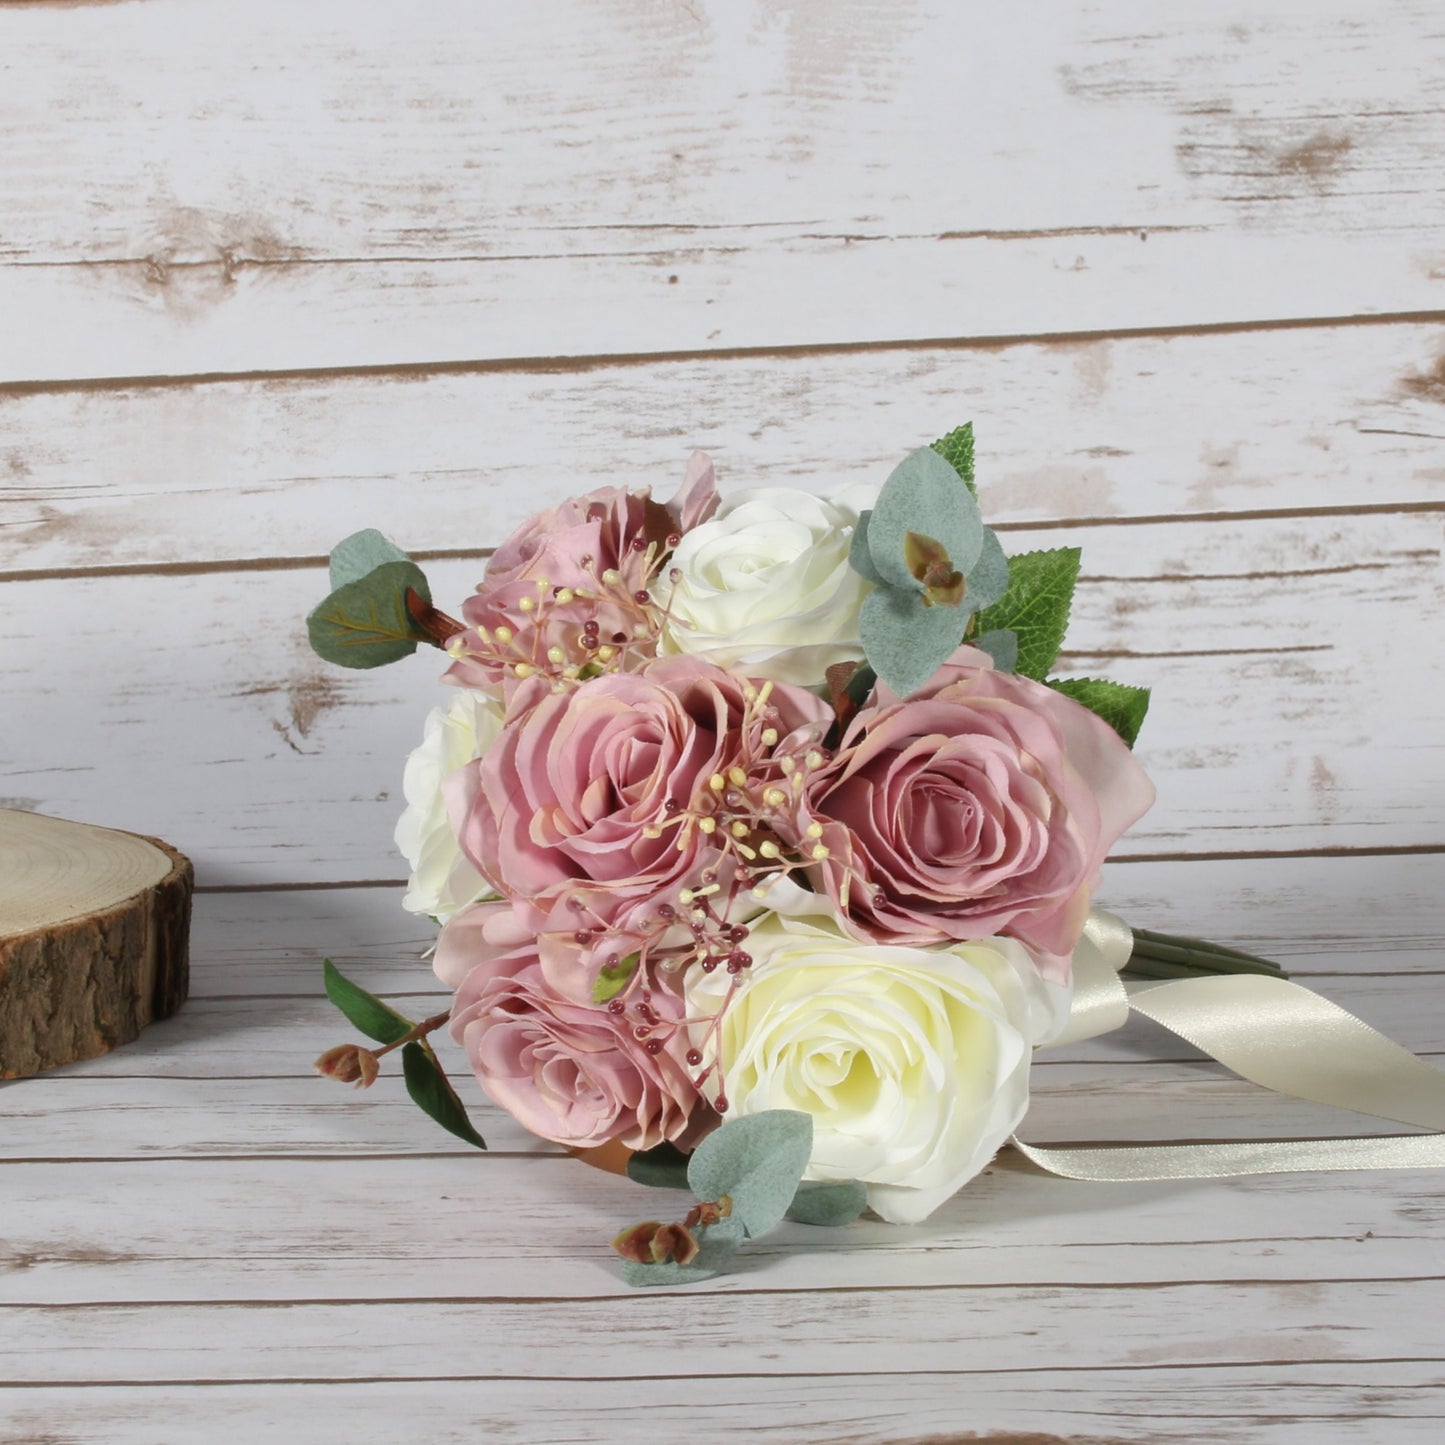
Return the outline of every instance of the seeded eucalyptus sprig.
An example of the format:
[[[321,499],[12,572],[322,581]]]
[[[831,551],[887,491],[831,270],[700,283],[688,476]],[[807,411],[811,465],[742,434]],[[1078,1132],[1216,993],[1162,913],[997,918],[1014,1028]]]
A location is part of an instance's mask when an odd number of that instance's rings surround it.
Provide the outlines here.
[[[990,654],[996,668],[1042,682],[1098,714],[1132,747],[1148,708],[1149,690],[1104,679],[1055,679],[1048,676],[1062,648],[1080,563],[1080,549],[1068,547],[1028,552],[1006,559],[995,534],[982,524],[974,478],[974,441],[971,422],[907,456],[885,482],[873,511],[861,514],[850,552],[850,565],[875,586],[864,602],[859,629],[867,660],[848,680],[846,712],[862,704],[858,692],[876,676],[902,697],[923,687],[957,646],[966,641]]]
[[[636,1287],[690,1284],[721,1273],[741,1243],[769,1231],[785,1218],[814,1225],[837,1226],[852,1222],[867,1205],[866,1187],[857,1181],[800,1183],[813,1149],[813,1119],[799,1111],[775,1110],[729,1120],[706,1137],[689,1157],[667,1144],[629,1160],[628,1175],[638,1182],[666,1188],[691,1188],[699,1200],[678,1223],[645,1222],[625,1228],[612,1240],[614,1250],[623,1257],[625,1282]]]

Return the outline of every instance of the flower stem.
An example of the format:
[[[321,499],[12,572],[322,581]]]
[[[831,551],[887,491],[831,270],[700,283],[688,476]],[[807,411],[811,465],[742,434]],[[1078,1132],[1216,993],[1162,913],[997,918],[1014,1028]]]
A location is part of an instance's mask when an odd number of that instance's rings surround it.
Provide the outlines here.
[[[430,1017],[413,1026],[409,1032],[392,1042],[371,1051],[377,1059],[410,1042],[421,1040],[448,1022],[450,1018],[450,1010],[448,1009]]]
[[[1162,934],[1142,929],[1133,929],[1134,945],[1129,961],[1122,971],[1129,976],[1148,978],[1184,978],[1236,973],[1249,973],[1284,978],[1289,976],[1277,963],[1231,948],[1199,940]]]

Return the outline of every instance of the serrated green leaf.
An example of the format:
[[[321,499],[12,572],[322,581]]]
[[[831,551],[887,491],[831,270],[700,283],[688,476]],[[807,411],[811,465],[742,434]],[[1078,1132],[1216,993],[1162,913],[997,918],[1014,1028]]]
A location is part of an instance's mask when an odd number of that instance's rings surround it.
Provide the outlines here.
[[[785,1217],[795,1222],[822,1227],[836,1227],[844,1225],[857,1218],[867,1206],[867,1188],[861,1181],[805,1181],[799,1184]]]
[[[972,423],[968,422],[933,443],[931,448],[948,461],[976,498],[977,492],[974,476],[974,440]]]
[[[1150,694],[1149,689],[1098,679],[1053,679],[1048,682],[1049,687],[1071,698],[1095,713],[1113,728],[1131,749],[1134,745],[1148,709]]]
[[[756,1237],[779,1223],[791,1203],[812,1151],[813,1121],[810,1115],[797,1111],[775,1110],[730,1120],[703,1140],[690,1159],[687,1182],[700,1199],[714,1201],[726,1193],[732,1200],[732,1218],[740,1221],[750,1237]]]
[[[403,1073],[408,1094],[415,1103],[447,1131],[482,1150],[487,1148],[484,1140],[472,1125],[463,1105],[427,1043],[414,1041],[404,1045],[402,1052]]]
[[[696,1231],[699,1242],[699,1253],[689,1265],[680,1265],[674,1262],[645,1263],[629,1260],[623,1262],[623,1280],[632,1287],[658,1287],[691,1284],[713,1277],[723,1270],[744,1237],[742,1227],[736,1220],[729,1218]]]
[[[390,562],[411,560],[407,554],[375,529],[365,529],[347,537],[332,550],[329,561],[330,586],[333,591],[363,578],[378,567]]]
[[[970,639],[971,645],[989,654],[993,661],[996,670],[1003,672],[1015,672],[1017,666],[1019,646],[1016,634],[1007,629],[995,629]]]
[[[670,1143],[664,1142],[649,1150],[632,1154],[627,1161],[626,1170],[628,1177],[639,1184],[660,1188],[688,1189],[687,1169],[689,1157]]]
[[[1015,670],[1020,675],[1042,682],[1059,653],[1068,623],[1072,597],[1079,570],[1081,551],[1076,546],[1018,554],[1009,560],[1009,587],[999,600],[979,613],[978,626],[982,632],[1009,629],[1017,635],[1019,651]]]
[[[976,501],[952,466],[930,447],[914,450],[897,465],[881,490],[866,527],[868,551],[874,568],[888,585],[917,593],[924,585],[910,572],[904,542],[910,532],[933,539],[943,546],[955,570],[967,574],[977,561],[983,545],[984,528]]]
[[[405,602],[408,587],[430,602],[430,590],[422,570],[410,561],[391,561],[371,570],[367,575],[332,592],[306,619],[311,646],[323,659],[349,668],[370,668],[396,661],[414,651],[418,643],[431,640],[413,622]]]
[[[360,1032],[379,1043],[390,1044],[403,1037],[414,1028],[416,1024],[344,976],[329,958],[323,961],[324,986],[328,998]]]
[[[595,1003],[605,1003],[618,994],[624,988],[636,969],[640,960],[640,953],[632,953],[615,965],[602,967],[593,985],[592,998]]]
[[[867,595],[860,610],[859,629],[868,662],[880,680],[902,698],[922,688],[960,644],[968,615],[962,607],[926,606],[922,596],[883,586]]]

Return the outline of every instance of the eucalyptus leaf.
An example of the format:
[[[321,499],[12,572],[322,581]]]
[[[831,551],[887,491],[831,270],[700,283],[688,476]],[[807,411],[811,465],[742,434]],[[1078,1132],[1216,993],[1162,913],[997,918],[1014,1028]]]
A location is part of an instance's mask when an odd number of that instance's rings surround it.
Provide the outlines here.
[[[881,681],[902,699],[923,687],[960,644],[968,616],[961,608],[942,606],[928,607],[921,596],[890,588],[877,588],[864,599],[859,618],[860,635],[869,663]]]
[[[999,600],[979,613],[978,624],[981,631],[1008,629],[1016,634],[1018,641],[1017,673],[1042,682],[1062,647],[1070,612],[1082,552],[1076,546],[1018,554],[1009,560],[1009,585]]]
[[[413,652],[418,643],[431,640],[414,624],[406,605],[406,589],[411,588],[430,603],[430,590],[422,570],[410,561],[390,561],[333,591],[306,619],[311,646],[325,660],[350,668],[366,669],[391,663]]]
[[[852,569],[874,584],[879,585],[884,584],[884,579],[872,562],[868,541],[868,529],[872,510],[865,510],[860,513],[850,544],[849,562]]]
[[[422,1042],[413,1041],[404,1046],[402,1052],[403,1073],[408,1094],[419,1107],[450,1133],[483,1150],[487,1148],[485,1141],[472,1125],[462,1103],[429,1046]]]
[[[1131,749],[1134,745],[1148,709],[1150,694],[1149,689],[1098,679],[1054,679],[1048,681],[1048,686],[1093,711],[1114,729]]]
[[[635,1182],[649,1187],[683,1189],[688,1189],[688,1156],[667,1141],[649,1150],[633,1153],[627,1161],[626,1170],[628,1177]]]
[[[978,495],[974,477],[974,440],[972,423],[968,422],[957,428],[932,444],[932,449],[950,463],[973,495]]]
[[[972,645],[987,653],[993,661],[996,670],[1003,672],[1016,672],[1019,650],[1017,635],[1009,629],[993,629],[970,640]]]
[[[333,591],[363,578],[378,567],[390,562],[411,561],[407,554],[375,529],[364,529],[347,537],[332,550],[329,561],[330,586]]]
[[[715,1201],[728,1194],[732,1202],[732,1218],[740,1221],[749,1236],[756,1237],[780,1222],[791,1203],[812,1150],[813,1122],[810,1115],[797,1111],[775,1110],[730,1120],[704,1139],[692,1156],[688,1170],[688,1183],[701,1200]]]
[[[795,1222],[822,1227],[837,1227],[849,1223],[858,1217],[867,1206],[867,1188],[862,1182],[854,1181],[805,1181],[799,1184],[785,1217]]]
[[[872,565],[890,587],[921,592],[923,584],[910,570],[905,555],[905,542],[909,532],[936,540],[947,553],[954,569],[967,575],[982,550],[984,529],[977,503],[956,470],[931,447],[922,447],[911,453],[894,469],[880,492],[867,524],[867,541]]]
[[[385,1044],[393,1043],[411,1031],[415,1024],[370,993],[344,976],[329,958],[322,961],[325,990],[329,999],[359,1031],[375,1041]]]
[[[985,527],[982,546],[978,558],[967,572],[964,605],[966,611],[977,611],[988,607],[1006,594],[1010,579],[1010,564],[995,533]]]
[[[622,991],[635,971],[640,960],[640,953],[634,952],[613,965],[603,966],[594,982],[592,993],[592,1000],[597,1003],[605,1003]]]

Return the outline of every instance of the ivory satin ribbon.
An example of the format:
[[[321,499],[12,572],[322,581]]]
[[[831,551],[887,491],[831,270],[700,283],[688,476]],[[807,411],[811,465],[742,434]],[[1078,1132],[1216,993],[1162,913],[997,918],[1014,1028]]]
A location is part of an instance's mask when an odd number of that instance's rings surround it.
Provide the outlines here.
[[[1074,958],[1075,999],[1066,1029],[1048,1047],[1101,1035],[1122,1025],[1132,1011],[1155,1021],[1245,1079],[1283,1094],[1429,1130],[1445,1131],[1445,1075],[1343,1009],[1298,984],[1263,975],[1240,974],[1166,982],[1128,996],[1119,975],[1132,950],[1132,932],[1118,916],[1093,910]],[[1445,1167],[1445,1133],[1405,1136],[1037,1149],[1014,1136],[1012,1145],[1040,1168],[1064,1177],[1105,1182],[1208,1178],[1316,1170]]]

